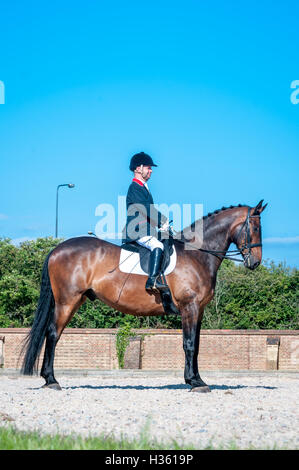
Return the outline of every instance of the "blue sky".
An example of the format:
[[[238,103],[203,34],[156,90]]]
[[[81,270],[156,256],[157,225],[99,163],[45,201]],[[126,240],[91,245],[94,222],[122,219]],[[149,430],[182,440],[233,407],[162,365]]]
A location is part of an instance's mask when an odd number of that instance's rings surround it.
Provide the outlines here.
[[[82,2],[1,1],[0,22],[0,79],[5,87],[5,103],[0,105],[0,235],[17,241],[55,234],[55,200],[57,184],[73,182],[75,189],[61,188],[59,195],[59,236],[67,238],[93,232],[99,219],[95,214],[96,207],[101,203],[111,204],[117,209],[118,195],[125,195],[132,176],[128,169],[130,157],[141,149],[150,154],[159,166],[152,175],[150,187],[156,203],[203,204],[206,213],[227,205],[243,203],[254,206],[262,198],[269,204],[262,217],[263,237],[263,258],[299,267],[298,173],[299,167],[299,105],[291,102],[291,83],[299,78],[298,46],[299,42],[298,2],[254,1],[250,2],[156,1],[88,1]]]

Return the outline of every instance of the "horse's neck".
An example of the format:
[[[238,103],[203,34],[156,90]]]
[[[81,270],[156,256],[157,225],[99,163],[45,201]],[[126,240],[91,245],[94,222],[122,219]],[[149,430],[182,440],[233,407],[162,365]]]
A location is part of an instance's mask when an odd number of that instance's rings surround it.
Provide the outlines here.
[[[185,240],[192,240],[192,244],[194,248],[195,257],[197,257],[200,264],[204,263],[205,269],[209,270],[211,276],[215,277],[223,259],[221,255],[225,255],[229,248],[232,242],[234,229],[237,222],[243,214],[245,206],[238,206],[221,211],[212,215],[196,221],[190,226],[184,229],[183,233]],[[216,252],[222,252],[217,256],[199,250],[200,248]]]
[[[229,248],[232,242],[231,235],[231,229],[236,217],[234,213],[227,214],[219,213],[203,220],[203,243],[201,249],[222,252],[217,256],[201,252],[201,260],[204,254],[204,261],[212,277],[216,277],[216,274],[223,260],[221,255],[225,255]]]
[[[203,225],[203,248],[206,249],[218,251],[227,251],[231,243],[231,232],[232,218],[226,218],[219,221],[217,220],[217,216],[215,216],[213,221],[206,219]]]

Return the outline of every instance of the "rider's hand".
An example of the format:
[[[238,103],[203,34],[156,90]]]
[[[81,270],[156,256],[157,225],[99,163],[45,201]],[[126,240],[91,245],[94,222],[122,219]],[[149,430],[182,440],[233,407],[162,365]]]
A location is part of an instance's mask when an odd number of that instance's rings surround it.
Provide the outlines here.
[[[168,218],[161,227],[160,230],[160,231],[165,232],[167,232],[168,231],[170,227]]]

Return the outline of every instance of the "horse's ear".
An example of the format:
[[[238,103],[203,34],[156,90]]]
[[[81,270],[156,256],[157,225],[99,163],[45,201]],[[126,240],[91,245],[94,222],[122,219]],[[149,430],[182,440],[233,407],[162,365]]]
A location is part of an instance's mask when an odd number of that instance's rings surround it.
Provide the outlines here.
[[[253,214],[254,215],[260,215],[266,207],[268,204],[267,202],[263,207],[262,205],[264,200],[261,200],[254,209]]]

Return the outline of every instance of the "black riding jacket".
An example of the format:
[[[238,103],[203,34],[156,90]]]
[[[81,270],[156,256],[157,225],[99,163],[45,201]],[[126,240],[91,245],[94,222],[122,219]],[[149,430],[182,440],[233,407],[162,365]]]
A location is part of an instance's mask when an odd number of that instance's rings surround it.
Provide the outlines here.
[[[129,187],[126,199],[127,215],[126,227],[124,228],[123,241],[125,243],[138,240],[138,239],[148,235],[157,237],[157,232],[156,227],[160,227],[168,220],[165,216],[155,209],[152,195],[143,183],[139,180],[134,178]]]

